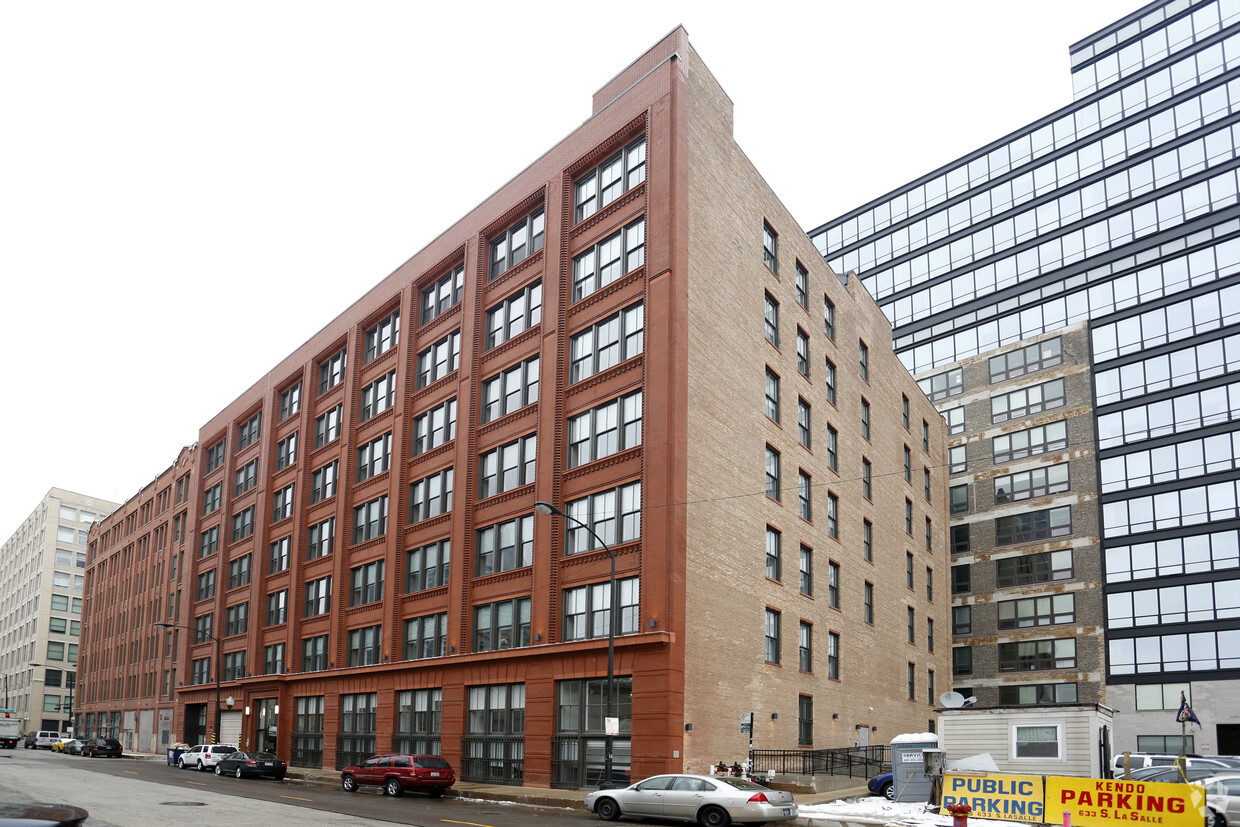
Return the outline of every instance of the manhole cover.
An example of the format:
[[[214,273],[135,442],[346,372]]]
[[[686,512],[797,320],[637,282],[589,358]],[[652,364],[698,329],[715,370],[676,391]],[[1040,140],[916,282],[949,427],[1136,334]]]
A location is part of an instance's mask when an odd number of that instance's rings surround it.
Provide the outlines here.
[[[161,802],[161,806],[184,806],[188,807],[193,806],[206,806],[204,802],[170,801],[172,802]]]

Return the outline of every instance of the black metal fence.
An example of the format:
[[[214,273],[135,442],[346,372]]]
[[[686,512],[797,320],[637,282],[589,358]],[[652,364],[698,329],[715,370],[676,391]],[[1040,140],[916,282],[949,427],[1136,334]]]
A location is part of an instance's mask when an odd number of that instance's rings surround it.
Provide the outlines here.
[[[890,770],[890,747],[886,745],[815,750],[754,750],[752,771],[756,776],[769,773],[811,775],[825,774],[864,778],[869,778]]]

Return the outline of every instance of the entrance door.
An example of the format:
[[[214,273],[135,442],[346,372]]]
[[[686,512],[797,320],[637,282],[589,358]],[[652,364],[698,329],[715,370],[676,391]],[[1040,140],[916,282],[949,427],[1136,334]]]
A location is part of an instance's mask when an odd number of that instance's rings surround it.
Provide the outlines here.
[[[257,728],[255,744],[258,751],[277,752],[278,713],[279,713],[278,699],[272,698],[268,699],[257,699],[255,703],[257,714],[256,724]]]
[[[857,746],[862,747],[868,747],[870,742],[870,728],[866,725],[858,725],[857,730]]]

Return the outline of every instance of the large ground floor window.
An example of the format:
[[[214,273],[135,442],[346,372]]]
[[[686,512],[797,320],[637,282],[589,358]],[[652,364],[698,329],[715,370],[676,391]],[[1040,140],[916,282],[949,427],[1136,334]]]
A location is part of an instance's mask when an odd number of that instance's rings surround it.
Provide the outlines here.
[[[377,699],[376,692],[341,695],[340,726],[337,744],[337,769],[359,765],[377,751],[375,743]]]
[[[393,751],[415,754],[440,755],[440,748],[442,692],[440,688],[401,691],[397,695],[397,725],[393,737]]]
[[[318,768],[322,766],[324,696],[311,696],[296,698],[296,711],[292,736],[292,748],[289,762],[294,766]]]
[[[558,788],[572,789],[598,786],[604,775],[605,759],[605,720],[607,709],[607,680],[602,678],[559,681],[557,685],[557,725],[553,745],[552,786]],[[615,680],[615,697],[613,701],[613,716],[619,718],[619,735],[613,736],[612,772],[611,781],[613,786],[622,787],[630,784],[632,680],[630,676],[617,676]]]
[[[462,739],[462,780],[475,782],[514,785],[521,785],[523,780],[524,742],[525,684],[503,684],[469,687],[467,697],[466,733]]]

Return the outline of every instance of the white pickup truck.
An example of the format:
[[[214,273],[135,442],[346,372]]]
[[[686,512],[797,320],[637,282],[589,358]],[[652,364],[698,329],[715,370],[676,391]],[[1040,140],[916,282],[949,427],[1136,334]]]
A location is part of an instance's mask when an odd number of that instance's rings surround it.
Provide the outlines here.
[[[0,709],[0,747],[11,749],[15,749],[19,738],[20,720],[15,710],[9,709]]]

